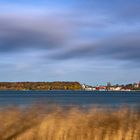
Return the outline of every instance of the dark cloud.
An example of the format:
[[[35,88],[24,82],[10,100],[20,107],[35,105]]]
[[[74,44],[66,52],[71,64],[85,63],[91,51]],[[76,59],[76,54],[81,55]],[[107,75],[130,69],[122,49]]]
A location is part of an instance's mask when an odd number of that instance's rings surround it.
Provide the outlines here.
[[[64,50],[58,53],[51,56],[54,59],[61,60],[77,58],[87,58],[92,60],[92,59],[96,58],[109,59],[113,59],[126,61],[130,61],[133,63],[139,63],[140,61],[140,42],[139,38],[140,34],[136,33],[133,33],[129,34],[123,34],[119,36],[112,37],[102,40],[101,39],[99,43],[94,43],[90,45],[81,46],[77,46],[74,48],[70,50]]]
[[[10,15],[0,15],[0,52],[6,52],[17,51],[23,49],[48,49],[52,49],[56,47],[60,44],[63,44],[64,39],[66,38],[66,34],[67,34],[65,30],[61,29],[60,28],[66,26],[62,24],[60,24],[58,20],[53,20],[46,17],[36,17],[34,14],[31,18],[31,15],[24,15],[16,14],[12,15],[8,14]]]

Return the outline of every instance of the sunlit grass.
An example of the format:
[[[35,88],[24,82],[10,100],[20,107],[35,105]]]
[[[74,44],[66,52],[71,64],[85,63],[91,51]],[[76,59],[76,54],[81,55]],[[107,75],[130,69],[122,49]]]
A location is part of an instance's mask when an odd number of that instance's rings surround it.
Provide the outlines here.
[[[2,109],[0,111],[0,140],[140,140],[140,113],[133,110],[125,107],[121,109],[114,109],[116,110],[108,109],[104,109],[95,107],[88,110],[83,109],[83,110],[77,107],[63,108],[55,105],[51,105],[46,107],[38,106],[34,106],[29,108],[23,109],[14,107]]]

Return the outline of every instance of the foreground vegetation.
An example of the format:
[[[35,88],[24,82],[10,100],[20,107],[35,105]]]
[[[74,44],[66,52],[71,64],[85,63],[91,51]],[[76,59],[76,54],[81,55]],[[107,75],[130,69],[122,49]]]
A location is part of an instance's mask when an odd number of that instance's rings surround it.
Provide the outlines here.
[[[77,107],[65,108],[58,107],[54,106],[40,107],[42,106],[35,106],[28,108],[24,109],[20,109],[15,107],[2,109],[0,111],[0,140],[140,140],[140,116],[139,112],[134,111],[127,108],[119,109],[117,110],[96,108],[89,109],[88,111],[84,109],[82,110]]]
[[[0,82],[0,90],[81,90],[82,88],[79,82],[61,82],[57,81],[59,82]]]

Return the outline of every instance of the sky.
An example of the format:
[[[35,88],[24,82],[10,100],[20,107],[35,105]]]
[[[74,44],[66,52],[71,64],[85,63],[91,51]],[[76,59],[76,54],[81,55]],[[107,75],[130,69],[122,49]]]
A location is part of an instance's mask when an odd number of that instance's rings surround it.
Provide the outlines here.
[[[84,83],[92,85],[103,84],[110,82],[114,84],[123,84],[137,82],[140,80],[140,0],[68,0],[1,0],[0,3],[0,81],[79,81],[80,83]]]

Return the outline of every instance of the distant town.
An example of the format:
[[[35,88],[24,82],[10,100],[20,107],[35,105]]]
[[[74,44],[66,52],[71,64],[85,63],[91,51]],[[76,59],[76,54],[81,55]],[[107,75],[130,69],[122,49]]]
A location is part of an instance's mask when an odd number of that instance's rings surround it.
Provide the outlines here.
[[[86,91],[135,91],[139,90],[140,92],[140,82],[127,84],[125,85],[118,85],[120,84],[113,85],[109,82],[105,85],[100,85],[94,86],[83,84],[82,85],[82,89]]]

